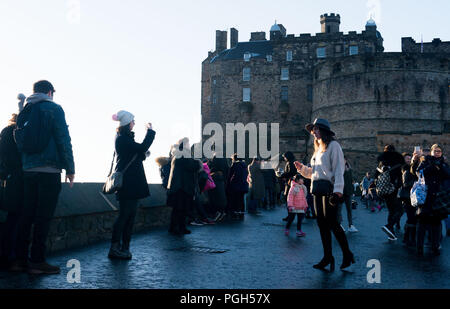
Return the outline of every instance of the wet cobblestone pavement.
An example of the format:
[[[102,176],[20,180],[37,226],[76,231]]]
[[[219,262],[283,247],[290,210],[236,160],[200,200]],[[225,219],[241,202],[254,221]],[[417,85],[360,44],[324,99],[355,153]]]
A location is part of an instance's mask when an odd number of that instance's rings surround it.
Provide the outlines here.
[[[61,274],[49,276],[36,276],[0,272],[0,288],[52,288],[61,289],[84,288],[208,289],[308,289],[337,288],[352,289],[365,288],[386,289],[397,288],[450,289],[450,237],[444,238],[440,257],[432,257],[429,248],[425,248],[425,257],[418,257],[414,249],[405,247],[400,240],[389,242],[379,227],[385,223],[387,211],[371,213],[359,205],[354,212],[354,224],[359,229],[358,233],[346,233],[357,263],[344,272],[338,269],[343,257],[333,236],[333,252],[336,259],[336,272],[330,273],[313,269],[312,265],[322,258],[322,250],[318,228],[315,220],[305,219],[303,226],[306,238],[295,237],[295,221],[288,236],[284,236],[284,225],[281,220],[287,211],[281,207],[264,212],[256,216],[246,215],[245,221],[223,222],[214,226],[191,226],[192,234],[181,238],[169,235],[165,229],[158,229],[134,236],[131,247],[134,258],[130,261],[112,261],[107,258],[109,243],[105,242],[85,248],[61,252],[48,258],[49,262],[61,266]],[[75,258],[81,262],[81,283],[68,283],[66,262]],[[381,264],[381,283],[367,283],[367,274],[370,270],[366,264],[370,259],[378,259]],[[342,214],[346,219],[345,208]],[[403,216],[402,223],[407,219]]]

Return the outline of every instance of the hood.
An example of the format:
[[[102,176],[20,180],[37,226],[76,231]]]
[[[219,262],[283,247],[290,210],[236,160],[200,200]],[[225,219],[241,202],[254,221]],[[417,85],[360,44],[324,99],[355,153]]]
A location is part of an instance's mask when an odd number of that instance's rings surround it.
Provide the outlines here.
[[[168,157],[159,157],[155,159],[155,160],[159,167],[162,167],[170,163],[170,158]]]
[[[52,98],[51,98],[45,94],[41,93],[37,93],[30,95],[26,100],[27,104],[33,104],[38,103],[44,101],[48,101],[53,102]]]

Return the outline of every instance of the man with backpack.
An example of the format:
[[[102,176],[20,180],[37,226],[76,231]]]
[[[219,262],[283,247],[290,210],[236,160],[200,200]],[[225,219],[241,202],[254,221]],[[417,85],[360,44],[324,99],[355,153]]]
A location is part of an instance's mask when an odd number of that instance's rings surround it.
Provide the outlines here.
[[[50,82],[43,80],[35,83],[33,87],[33,95],[27,98],[27,103],[17,120],[17,126],[14,132],[14,137],[22,159],[24,175],[24,204],[22,213],[19,220],[19,229],[16,250],[16,259],[11,266],[10,271],[27,271],[32,274],[59,274],[61,268],[47,264],[45,258],[46,242],[51,222],[58,200],[61,189],[61,170],[66,169],[66,181],[69,180],[72,188],[75,174],[74,162],[71,141],[63,109],[53,101],[54,87]],[[31,228],[34,223],[33,237],[29,256],[29,247]]]
[[[403,210],[402,205],[397,196],[398,190],[402,184],[402,178],[401,167],[406,163],[403,157],[400,153],[396,152],[394,146],[390,145],[386,145],[384,148],[384,152],[378,157],[378,167],[375,173],[376,185],[376,190],[379,197],[385,200],[388,210],[388,223],[380,228],[387,234],[389,240],[396,240],[397,238],[394,231],[394,226],[400,219],[403,214]]]

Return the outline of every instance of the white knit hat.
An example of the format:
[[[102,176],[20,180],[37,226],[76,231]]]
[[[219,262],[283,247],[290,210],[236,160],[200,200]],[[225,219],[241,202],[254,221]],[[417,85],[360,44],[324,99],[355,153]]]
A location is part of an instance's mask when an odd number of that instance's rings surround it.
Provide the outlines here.
[[[122,110],[112,116],[112,118],[114,121],[118,121],[120,122],[120,126],[124,126],[130,124],[134,119],[134,115],[126,111]]]

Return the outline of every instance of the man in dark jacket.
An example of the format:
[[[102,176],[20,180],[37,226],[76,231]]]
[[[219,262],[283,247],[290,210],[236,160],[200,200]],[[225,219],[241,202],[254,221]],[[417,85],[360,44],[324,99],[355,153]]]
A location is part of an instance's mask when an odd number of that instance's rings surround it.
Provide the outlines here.
[[[225,217],[226,213],[227,200],[226,191],[226,180],[228,179],[229,169],[230,169],[226,158],[218,158],[215,154],[212,160],[208,164],[210,170],[211,176],[216,186],[216,187],[208,192],[210,203],[216,213],[214,219],[216,221],[220,221]]]
[[[284,171],[279,177],[281,179],[285,182],[285,186],[283,196],[284,194],[285,200],[286,202],[287,200],[287,195],[288,195],[291,183],[290,182],[293,177],[297,174],[297,170],[295,167],[294,163],[296,159],[293,153],[289,151],[283,154],[283,158],[286,163]],[[287,221],[287,217],[286,216],[283,220],[283,221]]]
[[[271,166],[271,165],[270,161],[265,161],[263,164],[262,171],[264,178],[265,190],[264,205],[266,209],[269,207],[272,209],[275,208],[275,187],[277,180],[276,174],[274,169]]]
[[[27,104],[40,109],[41,117],[45,117],[47,121],[51,123],[52,128],[49,141],[44,150],[38,153],[21,152],[24,174],[24,206],[22,214],[19,220],[19,229],[16,252],[16,260],[11,267],[11,271],[24,271],[28,269],[29,274],[58,274],[61,268],[47,264],[45,258],[46,241],[48,234],[51,220],[53,216],[61,189],[61,170],[66,169],[66,180],[69,179],[71,188],[73,184],[75,171],[71,140],[63,109],[53,101],[54,87],[50,82],[43,80],[35,83],[33,87],[34,94],[27,98]],[[33,238],[30,257],[28,248],[31,229],[34,223]]]
[[[396,240],[397,238],[394,231],[394,226],[400,219],[403,213],[403,209],[400,201],[397,197],[398,190],[401,186],[402,182],[402,178],[401,167],[406,163],[403,157],[400,153],[396,152],[394,146],[390,145],[386,145],[384,148],[384,152],[378,157],[378,167],[375,173],[375,179],[385,170],[390,170],[390,179],[395,188],[394,192],[388,195],[383,197],[386,203],[388,210],[388,223],[381,228],[388,236],[389,240]]]
[[[236,218],[243,218],[244,214],[245,206],[245,202],[244,198],[245,194],[249,192],[249,185],[247,181],[248,173],[247,165],[245,163],[242,159],[238,158],[237,154],[232,155],[232,164],[230,168],[229,175],[227,181],[227,189],[228,199],[229,213],[233,215]]]

